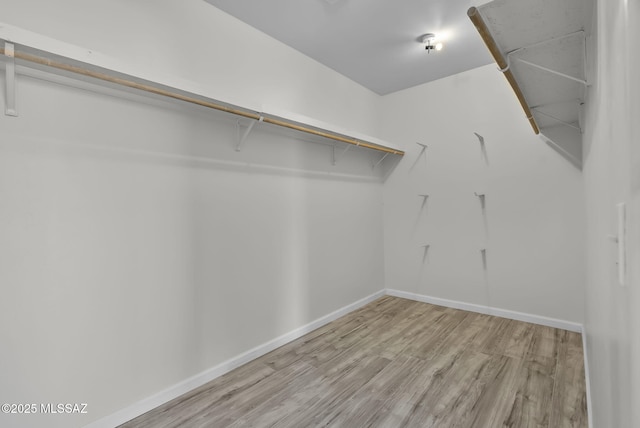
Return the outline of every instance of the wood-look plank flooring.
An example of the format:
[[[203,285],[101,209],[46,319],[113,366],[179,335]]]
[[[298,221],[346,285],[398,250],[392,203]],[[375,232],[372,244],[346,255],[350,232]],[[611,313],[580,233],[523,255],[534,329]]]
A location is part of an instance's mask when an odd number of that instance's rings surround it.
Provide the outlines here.
[[[587,427],[587,417],[582,342],[579,334],[557,329],[387,296],[379,299],[345,316],[121,426],[125,428],[286,427],[439,427],[547,427]]]

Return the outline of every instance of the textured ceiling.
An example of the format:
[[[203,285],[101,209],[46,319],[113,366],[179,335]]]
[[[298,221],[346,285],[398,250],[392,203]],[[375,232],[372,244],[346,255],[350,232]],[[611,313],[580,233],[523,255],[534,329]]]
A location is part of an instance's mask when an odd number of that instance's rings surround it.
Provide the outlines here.
[[[386,94],[455,74],[490,63],[492,59],[466,14],[468,8],[482,2],[466,0],[239,0],[205,0],[213,5],[381,95]],[[434,32],[445,45],[442,51],[428,53],[417,40],[423,33]]]

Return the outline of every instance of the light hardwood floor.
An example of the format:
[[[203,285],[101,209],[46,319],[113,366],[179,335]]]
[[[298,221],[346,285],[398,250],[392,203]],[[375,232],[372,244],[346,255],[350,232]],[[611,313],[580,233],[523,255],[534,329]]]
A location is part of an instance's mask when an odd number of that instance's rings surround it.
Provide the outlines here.
[[[579,334],[557,329],[386,296],[362,308],[123,425],[127,428],[199,427],[391,427],[549,427],[587,427],[587,419],[582,342]]]

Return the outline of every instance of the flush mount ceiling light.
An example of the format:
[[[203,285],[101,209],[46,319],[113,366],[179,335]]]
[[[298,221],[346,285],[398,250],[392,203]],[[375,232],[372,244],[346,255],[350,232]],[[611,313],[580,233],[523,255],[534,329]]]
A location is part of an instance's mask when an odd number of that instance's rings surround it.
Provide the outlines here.
[[[437,42],[435,34],[431,33],[426,33],[418,38],[419,42],[425,45],[425,49],[426,49],[428,53],[432,50],[441,51],[444,45],[440,42]]]

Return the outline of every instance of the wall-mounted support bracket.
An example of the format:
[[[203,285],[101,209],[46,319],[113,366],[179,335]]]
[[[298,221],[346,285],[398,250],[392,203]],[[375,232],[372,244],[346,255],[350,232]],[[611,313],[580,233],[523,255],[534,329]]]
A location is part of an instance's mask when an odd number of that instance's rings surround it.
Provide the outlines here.
[[[426,151],[428,147],[426,144],[424,144],[416,142],[416,144],[420,146],[421,147],[420,154],[419,152],[416,162],[424,153],[425,157],[425,161],[426,159]]]
[[[474,134],[477,138],[480,144],[481,155],[486,164],[489,165],[489,160],[485,144],[485,140],[484,137],[476,132],[474,132]]]
[[[553,120],[558,123],[575,129],[581,132],[583,132],[582,131],[581,127],[562,120],[541,111],[537,108],[536,107],[532,107],[531,109],[534,114],[538,114],[546,117]]]
[[[422,198],[421,211],[426,207],[429,196],[428,194],[419,194],[418,196]]]
[[[421,149],[417,156],[416,156],[415,160],[410,169],[412,171],[417,165],[421,158],[424,153],[425,157],[425,162],[427,161],[426,156],[426,150],[428,147],[427,145],[417,142],[416,143],[417,145],[421,147]]]
[[[375,169],[378,165],[382,163],[382,162],[389,154],[390,153],[386,153],[374,164],[372,164],[372,169]]]
[[[6,100],[5,115],[17,117],[18,113],[16,105],[16,83],[15,60],[15,48],[13,43],[5,42],[5,47],[4,52],[8,59],[5,64],[6,92]]]
[[[479,198],[482,210],[484,213],[485,207],[486,198],[485,194],[479,194],[476,192],[474,192],[475,196]]]
[[[427,263],[428,258],[429,250],[431,246],[430,244],[426,244],[428,245],[424,245],[420,246],[423,248],[423,265],[426,261]]]
[[[338,162],[350,149],[350,148],[354,146],[349,145],[339,154],[336,153],[336,147],[334,144],[332,151],[332,162],[333,166],[336,166]]]
[[[579,83],[587,87],[587,80],[583,79],[560,72],[556,70],[551,69],[520,58],[514,58],[515,60],[524,64],[547,72]]]
[[[243,132],[241,131],[242,125],[239,120],[236,126],[237,130],[238,140],[236,147],[236,151],[241,151],[244,144],[256,123],[263,122],[264,118],[262,114],[257,121],[252,121]]]

